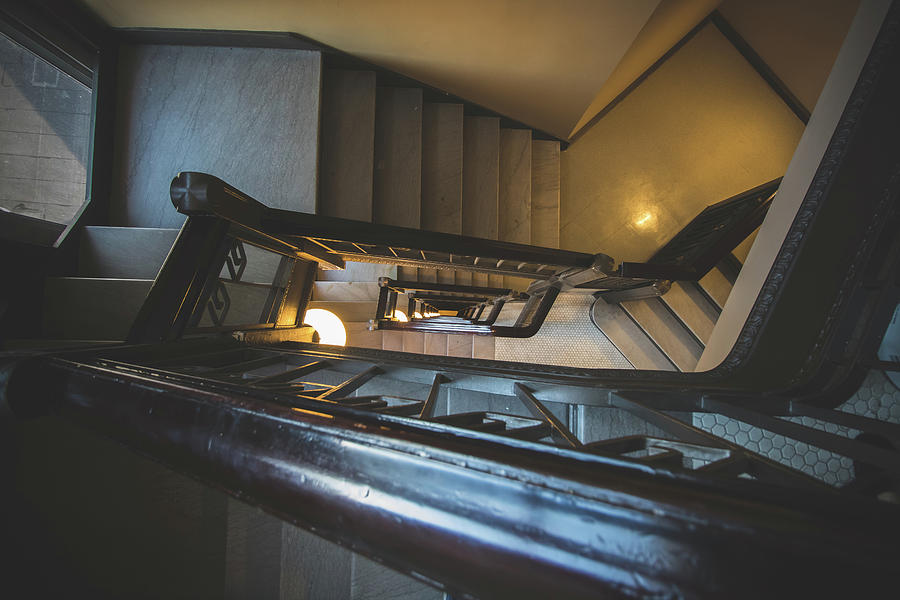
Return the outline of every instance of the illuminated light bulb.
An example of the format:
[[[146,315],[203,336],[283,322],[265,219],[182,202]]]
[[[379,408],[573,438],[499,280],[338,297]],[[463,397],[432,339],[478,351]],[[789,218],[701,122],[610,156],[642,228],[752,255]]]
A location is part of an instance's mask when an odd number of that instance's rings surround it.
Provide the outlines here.
[[[394,314],[394,318],[400,322],[408,322],[409,320],[406,314],[401,310],[399,310],[395,309]]]
[[[413,317],[417,319],[422,319],[423,317],[421,313],[417,311],[415,313],[414,311]]]
[[[319,339],[320,343],[325,344],[342,346],[346,345],[346,331],[342,322],[335,314],[327,310],[321,309],[310,309],[306,311],[303,323],[313,327],[319,335]]]

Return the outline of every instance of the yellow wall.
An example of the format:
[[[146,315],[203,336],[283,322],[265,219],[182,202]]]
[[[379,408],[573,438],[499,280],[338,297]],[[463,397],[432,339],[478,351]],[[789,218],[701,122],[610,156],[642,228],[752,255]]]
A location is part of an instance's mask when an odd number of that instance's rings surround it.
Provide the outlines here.
[[[633,43],[585,111],[569,135],[573,135],[586,124],[624,90],[718,6],[721,0],[662,0]]]
[[[643,83],[564,152],[561,159],[560,247],[572,250],[607,253],[617,260],[645,260],[706,206],[784,174],[804,126],[715,27],[708,25]]]
[[[412,0],[87,0],[87,4],[111,25],[123,27],[161,27],[285,31],[299,33],[453,93],[561,137],[566,137],[658,4],[659,0],[455,0],[448,2]]]
[[[775,73],[809,110],[813,110],[859,5],[859,0],[755,0],[725,0],[719,10],[728,21],[762,58]]]

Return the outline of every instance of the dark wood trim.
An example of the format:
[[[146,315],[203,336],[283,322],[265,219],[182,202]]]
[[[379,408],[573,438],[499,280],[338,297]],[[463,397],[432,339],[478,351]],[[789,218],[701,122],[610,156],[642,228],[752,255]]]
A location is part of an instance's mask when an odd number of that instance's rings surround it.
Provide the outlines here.
[[[702,20],[655,62],[642,73],[630,84],[593,117],[586,124],[570,137],[570,142],[575,142],[613,109],[639,86],[653,73],[679,50],[709,23],[710,17],[709,15]]]
[[[809,122],[810,112],[765,62],[762,58],[752,47],[731,25],[716,9],[710,16],[710,20],[757,72],[772,89],[805,125]]]
[[[322,51],[324,68],[375,71],[379,87],[415,87],[423,90],[423,101],[427,102],[464,104],[464,114],[471,116],[486,116],[500,118],[500,127],[510,129],[531,129],[533,139],[555,141],[559,142],[562,151],[568,147],[569,141],[489,109],[476,103],[342,51],[326,44],[293,32],[159,28],[115,28],[114,33],[118,42],[125,44],[274,48]]]

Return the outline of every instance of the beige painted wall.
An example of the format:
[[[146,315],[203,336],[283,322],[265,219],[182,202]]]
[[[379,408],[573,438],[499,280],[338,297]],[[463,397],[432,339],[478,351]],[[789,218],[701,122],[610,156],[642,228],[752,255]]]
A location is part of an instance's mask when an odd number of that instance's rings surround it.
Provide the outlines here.
[[[652,65],[718,6],[721,0],[662,0],[654,12],[621,60],[605,82],[572,130],[570,135],[574,135]]]
[[[659,0],[455,0],[448,2],[413,0],[85,0],[110,25],[125,27],[162,27],[286,31],[299,33],[425,82],[562,137],[566,137],[657,6]]]
[[[720,364],[731,350],[750,313],[786,235],[811,183],[886,14],[891,4],[891,0],[863,0],[850,28],[795,154],[792,159],[778,193],[763,223],[719,319],[696,368],[697,372],[709,370]]]
[[[754,49],[774,72],[809,110],[813,109],[826,81],[859,5],[859,0],[725,0],[718,9],[723,16]]]
[[[607,253],[617,260],[644,261],[706,206],[784,174],[804,126],[715,27],[708,25],[561,155],[561,247],[572,250]]]

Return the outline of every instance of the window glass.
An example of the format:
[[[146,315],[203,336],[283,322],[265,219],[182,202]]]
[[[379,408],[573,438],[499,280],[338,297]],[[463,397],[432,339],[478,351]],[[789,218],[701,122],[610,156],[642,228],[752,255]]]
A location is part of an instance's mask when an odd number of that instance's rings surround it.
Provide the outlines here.
[[[0,33],[0,209],[61,224],[68,224],[79,211],[85,201],[92,95],[90,89]]]

